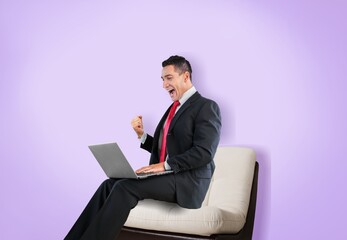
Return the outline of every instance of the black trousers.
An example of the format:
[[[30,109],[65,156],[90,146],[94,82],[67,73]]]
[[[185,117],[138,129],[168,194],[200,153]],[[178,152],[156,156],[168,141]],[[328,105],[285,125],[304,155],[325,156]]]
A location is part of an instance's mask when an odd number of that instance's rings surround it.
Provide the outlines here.
[[[103,182],[97,190],[72,228],[64,239],[67,240],[115,240],[117,237],[127,219],[131,209],[135,207],[140,199],[153,199],[171,202],[176,202],[175,185],[175,178],[173,174],[167,174],[169,175],[156,176],[141,180],[131,179],[108,179]]]

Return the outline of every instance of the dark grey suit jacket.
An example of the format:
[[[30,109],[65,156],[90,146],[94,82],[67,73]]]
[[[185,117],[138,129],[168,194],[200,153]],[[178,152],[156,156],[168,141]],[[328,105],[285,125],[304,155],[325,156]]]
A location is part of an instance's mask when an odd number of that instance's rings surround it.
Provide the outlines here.
[[[175,173],[176,185],[177,203],[181,206],[187,208],[200,208],[207,192],[215,167],[213,159],[220,139],[221,119],[219,106],[213,101],[203,97],[197,92],[192,96],[182,105],[173,118],[168,131],[167,140],[167,150],[169,157],[167,162]],[[171,105],[162,118],[157,127],[153,137],[148,134],[145,143],[140,146],[151,153],[150,164],[154,164],[159,162],[159,141],[162,128],[171,107]]]

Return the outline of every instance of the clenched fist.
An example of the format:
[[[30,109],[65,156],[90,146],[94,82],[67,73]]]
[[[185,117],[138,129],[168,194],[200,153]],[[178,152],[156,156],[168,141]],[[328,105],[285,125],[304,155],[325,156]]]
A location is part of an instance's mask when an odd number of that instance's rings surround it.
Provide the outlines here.
[[[138,116],[134,118],[133,118],[131,122],[131,124],[138,137],[138,138],[142,138],[141,137],[144,133],[142,118],[142,116]]]

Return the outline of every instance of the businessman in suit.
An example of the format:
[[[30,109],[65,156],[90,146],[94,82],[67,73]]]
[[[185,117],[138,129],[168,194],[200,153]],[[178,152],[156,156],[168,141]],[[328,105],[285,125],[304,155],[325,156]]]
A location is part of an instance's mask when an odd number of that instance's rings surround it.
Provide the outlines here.
[[[168,93],[173,102],[160,121],[153,136],[145,133],[141,116],[135,117],[132,121],[132,126],[141,142],[141,147],[151,153],[149,165],[138,169],[136,173],[159,172],[173,169],[173,174],[150,177],[142,180],[126,179],[107,179],[100,186],[64,240],[115,240],[127,218],[131,209],[135,207],[140,199],[153,199],[175,203],[185,208],[195,209],[200,207],[206,195],[215,166],[213,160],[214,155],[219,142],[221,123],[220,111],[217,103],[200,95],[192,84],[192,69],[190,63],[182,56],[172,56],[162,63],[162,73],[163,87]]]

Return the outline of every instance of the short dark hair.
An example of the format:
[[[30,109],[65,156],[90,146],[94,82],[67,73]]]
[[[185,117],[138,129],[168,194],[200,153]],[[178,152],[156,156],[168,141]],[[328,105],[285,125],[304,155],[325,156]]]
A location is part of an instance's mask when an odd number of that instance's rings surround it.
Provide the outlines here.
[[[188,73],[189,71],[190,78],[192,81],[192,69],[190,64],[188,60],[181,56],[175,55],[168,58],[168,59],[162,62],[162,67],[165,67],[169,65],[173,65],[174,66],[176,71],[178,70],[180,73],[181,74],[187,71]]]

